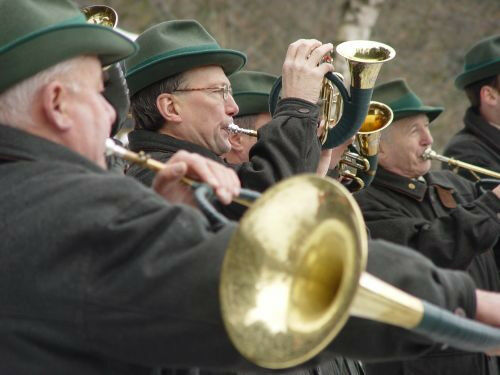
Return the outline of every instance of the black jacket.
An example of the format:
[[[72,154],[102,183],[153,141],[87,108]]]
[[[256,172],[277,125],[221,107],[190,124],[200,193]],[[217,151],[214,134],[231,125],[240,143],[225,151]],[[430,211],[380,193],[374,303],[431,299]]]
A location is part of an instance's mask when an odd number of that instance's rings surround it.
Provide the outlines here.
[[[414,180],[391,173],[380,167],[371,186],[355,195],[361,208],[372,237],[389,240],[415,249],[426,256],[441,267],[468,270],[480,289],[499,291],[499,282],[493,255],[491,249],[500,237],[500,201],[491,191],[478,197],[473,184],[449,171],[430,172],[424,176],[425,181]],[[443,352],[431,353],[420,361],[401,362],[381,365],[367,365],[368,374],[481,374],[497,374],[493,360],[482,354],[472,354],[450,350]],[[493,372],[486,370],[491,363]]]
[[[263,191],[278,181],[296,174],[316,171],[321,149],[316,133],[319,111],[318,106],[299,99],[288,98],[280,101],[275,115],[272,121],[258,131],[258,141],[250,151],[250,162],[234,166],[243,187],[258,191]],[[211,151],[198,145],[159,133],[143,130],[135,130],[129,134],[129,147],[133,152],[144,151],[156,159],[165,162],[176,152],[181,149],[197,153],[216,161],[223,163],[225,162]],[[127,174],[138,179],[146,185],[151,186],[155,173],[134,164],[128,169]]]
[[[500,130],[492,126],[483,119],[480,115],[475,112],[473,108],[469,108],[466,113],[464,119],[464,128],[454,135],[449,142],[444,151],[444,155],[455,158],[455,159],[482,167],[498,172],[500,172]],[[469,170],[459,168],[455,171],[464,177],[473,181],[478,179]],[[443,168],[448,169],[453,168],[443,163]],[[480,179],[487,176],[479,174]]]
[[[109,173],[67,148],[21,131],[0,125],[0,271],[0,374],[73,374],[149,374],[151,367],[196,367],[232,370],[259,371],[237,353],[228,339],[221,319],[218,298],[219,273],[226,246],[234,229],[233,223],[215,233],[210,230],[204,217],[190,207],[169,204],[133,179]],[[437,269],[425,258],[385,242],[371,242],[368,263],[368,271],[416,295],[451,310],[462,307],[470,317],[475,313],[474,283],[465,273]],[[386,325],[353,318],[316,361],[330,359],[339,354],[362,359],[398,358],[422,354],[436,346],[423,337]],[[384,272],[391,263],[397,269],[409,269],[404,272]]]

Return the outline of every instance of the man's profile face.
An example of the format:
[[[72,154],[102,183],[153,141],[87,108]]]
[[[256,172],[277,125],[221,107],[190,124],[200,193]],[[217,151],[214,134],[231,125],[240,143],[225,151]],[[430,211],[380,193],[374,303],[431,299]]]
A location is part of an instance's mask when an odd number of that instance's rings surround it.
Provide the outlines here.
[[[188,91],[180,92],[178,96],[179,112],[182,118],[181,129],[181,135],[184,140],[197,144],[206,148],[218,155],[222,155],[232,149],[229,140],[230,133],[227,126],[232,122],[232,117],[238,113],[238,108],[231,94],[224,100],[222,91],[217,92],[206,90],[199,90],[197,91]],[[179,89],[220,88],[224,86],[230,86],[230,83],[221,67],[217,66],[204,66],[206,67],[196,68],[186,72],[184,81]]]
[[[416,178],[423,175],[429,171],[431,167],[431,160],[422,160],[421,156],[426,148],[430,147],[433,143],[433,139],[430,133],[427,115],[421,114],[399,120],[390,125],[391,128],[387,137],[382,140],[380,145],[379,162],[384,168],[394,173],[410,178]]]

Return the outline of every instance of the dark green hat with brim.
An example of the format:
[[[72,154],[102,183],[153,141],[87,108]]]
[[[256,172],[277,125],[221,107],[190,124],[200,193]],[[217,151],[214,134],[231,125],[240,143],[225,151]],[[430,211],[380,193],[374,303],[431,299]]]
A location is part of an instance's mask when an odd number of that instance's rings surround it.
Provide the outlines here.
[[[239,71],[229,77],[232,88],[233,96],[239,108],[238,116],[254,115],[256,114],[269,112],[269,96],[272,87],[277,78],[277,76],[265,73],[253,71]]]
[[[108,27],[87,23],[85,17],[75,5],[70,0],[0,0],[0,93],[25,79],[62,61],[82,55],[95,55],[100,58],[103,65],[108,65],[131,55],[137,51],[137,45],[129,39]]]
[[[476,44],[469,50],[465,56],[464,71],[456,77],[455,84],[457,88],[462,89],[469,85],[486,78],[495,76],[500,74],[500,35],[496,35],[482,40]]]
[[[401,79],[397,79],[377,86],[374,88],[372,100],[381,102],[389,106],[392,110],[394,114],[394,121],[421,114],[425,114],[429,118],[429,122],[431,122],[439,116],[445,108],[441,107],[433,107],[424,105],[421,100],[409,87],[405,80]]]
[[[243,67],[246,62],[246,55],[238,51],[221,48],[213,37],[195,20],[175,20],[161,23],[154,26],[143,32],[136,40],[140,47],[139,53],[125,61],[127,81],[131,95],[156,82],[186,71],[203,66],[214,65],[222,67],[226,75],[230,75]]]

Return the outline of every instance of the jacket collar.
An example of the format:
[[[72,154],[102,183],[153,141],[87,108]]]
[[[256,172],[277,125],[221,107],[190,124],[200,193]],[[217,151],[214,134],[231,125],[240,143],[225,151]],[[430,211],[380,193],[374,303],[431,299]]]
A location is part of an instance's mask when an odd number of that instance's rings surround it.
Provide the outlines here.
[[[424,198],[429,185],[439,186],[447,190],[453,191],[453,187],[449,181],[441,174],[434,174],[431,172],[423,176],[423,180],[419,179],[412,179],[392,173],[379,166],[377,170],[373,184],[399,193],[405,195],[418,201],[423,201]]]
[[[81,165],[94,171],[105,171],[102,168],[90,160],[62,145],[53,142],[46,139],[12,127],[0,124],[0,162],[4,160],[11,161],[23,160],[28,161],[51,161],[64,162]]]
[[[130,132],[128,137],[129,139],[129,147],[132,151],[137,152],[142,151],[147,152],[170,152],[174,153],[180,150],[184,150],[202,155],[203,156],[222,163],[222,159],[217,155],[211,151],[199,145],[172,137],[164,134],[141,129]]]
[[[491,125],[487,122],[478,114],[475,111],[472,107],[469,107],[465,114],[464,121],[466,130],[475,135],[479,138],[490,147],[498,153],[500,153],[500,130]]]

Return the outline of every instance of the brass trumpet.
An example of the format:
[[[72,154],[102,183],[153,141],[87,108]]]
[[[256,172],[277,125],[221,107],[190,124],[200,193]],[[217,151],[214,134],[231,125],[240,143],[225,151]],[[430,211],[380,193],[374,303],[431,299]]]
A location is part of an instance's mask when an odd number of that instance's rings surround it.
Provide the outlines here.
[[[356,141],[358,148],[358,153],[347,150],[343,154],[338,167],[340,175],[355,182],[355,186],[350,189],[353,191],[357,191],[369,185],[373,179],[375,175],[378,163],[378,153],[381,134],[382,130],[386,129],[393,121],[393,113],[390,107],[381,102],[371,101],[367,116],[356,136]]]
[[[464,162],[438,154],[430,148],[429,148],[424,151],[422,158],[425,160],[435,160],[446,163],[451,166],[453,166],[465,169],[472,171],[475,176],[478,180],[481,178],[474,173],[474,172],[489,176],[500,180],[500,173],[484,168],[471,164]]]
[[[305,362],[326,347],[342,328],[350,315],[382,322],[411,330],[438,342],[446,343],[460,349],[477,352],[500,347],[500,330],[462,318],[408,294],[364,272],[367,259],[367,237],[362,214],[352,195],[337,181],[313,175],[301,175],[284,180],[266,191],[245,214],[231,240],[224,259],[220,282],[220,299],[223,320],[230,339],[243,356],[259,366],[276,369],[289,367]]]

